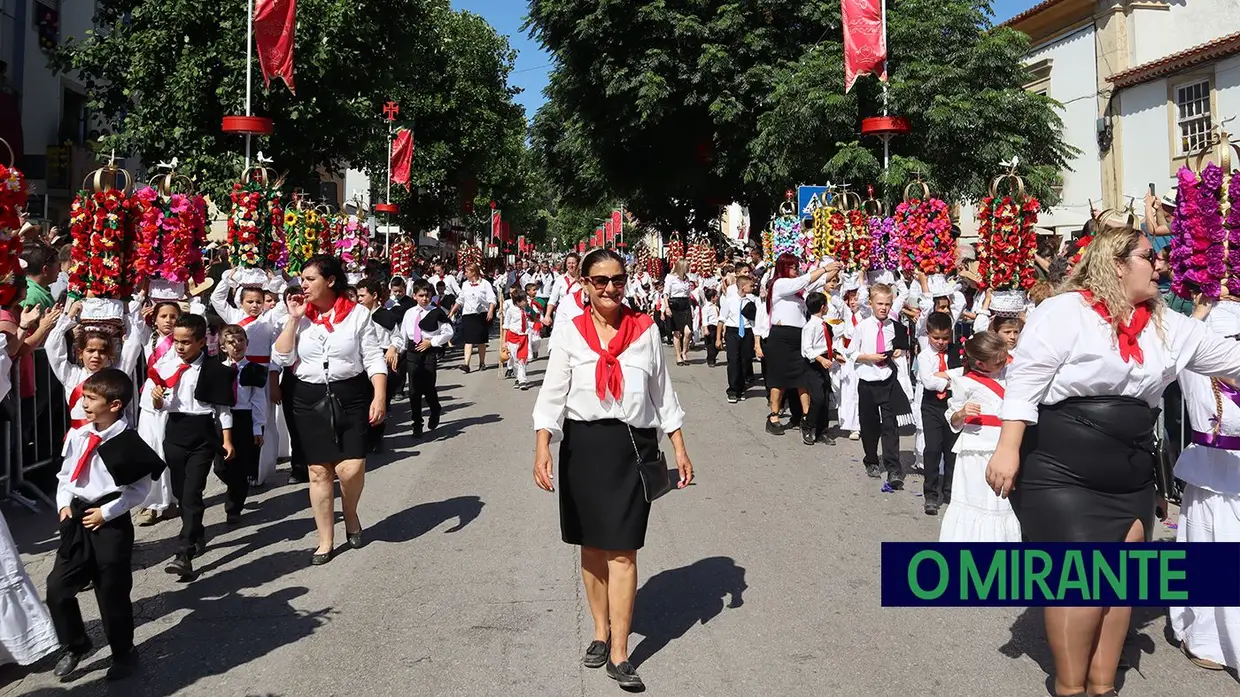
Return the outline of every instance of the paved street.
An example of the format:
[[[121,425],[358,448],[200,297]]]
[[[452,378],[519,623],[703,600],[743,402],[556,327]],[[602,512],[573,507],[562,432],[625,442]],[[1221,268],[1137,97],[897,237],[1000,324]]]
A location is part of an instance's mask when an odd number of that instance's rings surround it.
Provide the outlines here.
[[[578,658],[592,635],[574,549],[560,542],[556,499],[532,485],[530,412],[536,391],[517,392],[493,370],[466,375],[447,369],[439,375],[447,413],[433,440],[389,437],[389,453],[372,462],[361,510],[368,544],[321,567],[308,567],[314,537],[304,488],[279,483],[255,495],[240,528],[224,527],[220,484],[212,480],[208,552],[200,561],[201,579],[184,585],[162,571],[176,529],[171,521],[138,531],[134,593],[144,674],[139,682],[106,686],[107,648],[84,661],[85,673],[70,685],[59,685],[48,671],[25,676],[8,671],[0,696],[105,695],[314,695],[616,695],[621,691],[602,671],[583,669]],[[761,433],[764,409],[758,396],[731,407],[723,399],[724,368],[708,369],[697,352],[694,365],[673,370],[687,418],[686,438],[699,480],[656,503],[640,567],[633,658],[653,695],[938,695],[944,697],[1044,694],[1050,659],[1041,637],[1040,612],[1015,609],[882,609],[879,594],[879,541],[937,539],[939,519],[923,516],[917,476],[905,492],[886,494],[861,470],[859,443],[806,447],[792,434],[777,439]],[[1141,612],[1141,637],[1122,691],[1125,697],[1236,695],[1236,679],[1192,667],[1166,639],[1164,612]],[[5,508],[41,593],[55,547],[53,521]],[[402,401],[393,408],[394,431],[408,432],[407,408]],[[88,617],[97,617],[93,597],[83,596]],[[546,364],[531,364],[536,385]],[[90,622],[98,645],[104,645],[97,621]]]

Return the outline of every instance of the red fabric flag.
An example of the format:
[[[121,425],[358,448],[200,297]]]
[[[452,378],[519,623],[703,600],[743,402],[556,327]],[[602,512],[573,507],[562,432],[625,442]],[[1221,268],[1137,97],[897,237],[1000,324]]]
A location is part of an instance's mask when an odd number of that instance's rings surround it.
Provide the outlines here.
[[[510,225],[509,221],[501,221],[501,232],[502,238],[505,243],[510,243],[512,240]]]
[[[604,238],[604,243],[609,245],[612,241],[614,234],[611,221],[609,218],[605,223],[604,228],[605,233]]]
[[[411,191],[411,166],[414,149],[413,133],[407,129],[401,129],[397,133],[391,153],[391,179],[392,183],[404,186],[407,191]]]
[[[613,235],[618,238],[621,235],[622,227],[622,220],[620,211],[612,211],[611,219]]]
[[[492,209],[492,238],[503,242],[502,216],[501,211],[497,209]]]
[[[526,249],[526,245],[525,236],[521,234],[518,238],[517,246],[520,253],[525,254],[527,250]]]
[[[844,47],[845,77],[846,92],[850,91],[859,75],[878,74],[881,81],[887,81],[886,63],[887,53],[885,31],[881,0],[841,0]]]
[[[584,253],[585,251],[586,244],[584,240],[579,241],[577,248],[578,253]]]
[[[604,232],[602,228],[597,228],[593,240],[593,246],[596,248],[602,247],[604,238]]]
[[[293,52],[295,40],[296,18],[296,0],[257,0],[253,22],[254,33],[260,65],[267,88],[270,89],[271,77],[278,77],[284,80],[290,92],[295,94]]]

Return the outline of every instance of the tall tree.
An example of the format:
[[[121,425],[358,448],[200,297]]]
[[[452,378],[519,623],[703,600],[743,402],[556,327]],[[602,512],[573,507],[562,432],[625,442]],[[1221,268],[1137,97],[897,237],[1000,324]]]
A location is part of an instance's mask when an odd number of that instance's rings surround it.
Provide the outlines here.
[[[981,195],[1001,160],[1019,154],[1035,193],[1053,201],[1052,184],[1072,151],[1060,138],[1060,123],[1053,101],[1022,89],[1028,76],[1022,64],[1027,38],[1009,29],[992,27],[986,0],[889,0],[890,110],[911,120],[913,133],[893,141],[891,178],[882,182],[881,145],[857,136],[861,118],[881,114],[882,94],[872,78],[863,78],[849,95],[844,93],[839,0],[711,0],[649,3],[642,0],[531,0],[529,30],[556,58],[546,104],[534,123],[535,143],[554,182],[578,203],[587,204],[613,194],[624,198],[639,218],[664,226],[705,230],[717,207],[734,199],[751,206],[757,220],[766,216],[791,185],[847,178],[855,186],[877,182],[893,198],[916,169],[944,196],[965,199]]]

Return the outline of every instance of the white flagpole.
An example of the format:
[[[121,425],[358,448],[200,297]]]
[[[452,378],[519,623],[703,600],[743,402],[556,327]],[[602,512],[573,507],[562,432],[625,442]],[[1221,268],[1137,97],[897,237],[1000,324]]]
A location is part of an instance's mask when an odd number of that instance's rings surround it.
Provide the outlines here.
[[[252,74],[253,34],[254,0],[247,0],[247,13],[246,76],[246,117],[252,116]],[[245,168],[248,176],[250,167],[252,136],[249,132],[245,134]]]
[[[888,117],[888,85],[889,75],[888,71],[889,49],[887,44],[886,5],[886,0],[882,0],[881,5],[881,16],[884,50],[884,60],[883,73],[887,76],[888,80],[882,80],[883,116]],[[883,137],[884,149],[884,176],[888,175],[889,167],[889,151],[890,137]]]
[[[385,203],[391,204],[391,184],[392,166],[391,162],[394,148],[393,135],[393,121],[389,119],[389,151],[387,161],[387,180],[386,189],[387,191]],[[384,256],[389,258],[390,248],[390,242],[392,222],[388,213],[385,234],[385,241]]]

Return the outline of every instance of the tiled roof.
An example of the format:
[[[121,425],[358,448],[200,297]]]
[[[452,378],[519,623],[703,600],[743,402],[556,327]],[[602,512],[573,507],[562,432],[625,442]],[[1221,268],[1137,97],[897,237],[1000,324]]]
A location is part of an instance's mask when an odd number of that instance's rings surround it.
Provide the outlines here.
[[[1020,13],[1004,22],[998,26],[1011,26],[1031,16],[1039,13],[1065,0],[1044,0],[1025,11]]]
[[[1107,80],[1119,88],[1135,85],[1163,76],[1178,72],[1200,64],[1217,60],[1240,52],[1240,32],[1236,32],[1164,57],[1156,60],[1145,63],[1109,76]]]

